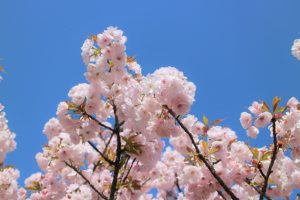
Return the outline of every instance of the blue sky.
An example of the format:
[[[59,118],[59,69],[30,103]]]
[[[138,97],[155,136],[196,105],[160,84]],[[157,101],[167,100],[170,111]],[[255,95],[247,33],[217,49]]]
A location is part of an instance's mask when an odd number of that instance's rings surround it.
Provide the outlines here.
[[[242,140],[261,146],[268,140],[269,133],[261,133],[256,141],[247,138],[239,123],[239,115],[255,100],[270,100],[277,95],[282,97],[284,102],[293,96],[300,98],[299,88],[300,63],[290,55],[290,49],[294,39],[299,38],[300,1],[264,0],[241,1],[237,0],[229,0],[161,1],[157,0],[147,1],[130,0],[126,1],[112,1],[90,0],[85,1],[55,0],[0,0],[0,57],[5,59],[0,61],[6,68],[7,73],[0,85],[0,102],[5,105],[10,127],[17,135],[18,150],[8,155],[7,163],[12,163],[21,170],[21,182],[32,173],[38,170],[35,160],[35,153],[40,152],[47,139],[41,132],[46,121],[55,115],[57,103],[67,99],[68,90],[74,85],[85,81],[83,75],[85,68],[80,56],[80,47],[87,36],[101,32],[108,26],[116,26],[123,29],[128,38],[127,47],[128,54],[135,55],[142,66],[144,74],[150,73],[161,66],[175,66],[184,72],[187,77],[197,85],[197,96],[191,112],[200,118],[204,114],[211,119],[227,118],[222,124],[235,130]]]

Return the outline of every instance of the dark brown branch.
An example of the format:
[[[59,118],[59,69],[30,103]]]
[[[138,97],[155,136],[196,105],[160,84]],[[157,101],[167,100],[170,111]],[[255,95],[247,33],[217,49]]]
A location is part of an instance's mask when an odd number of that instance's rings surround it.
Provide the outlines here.
[[[105,154],[108,148],[113,137],[114,133],[113,132],[110,136],[110,137],[107,143],[106,144],[105,149],[104,147],[103,153]]]
[[[258,167],[260,173],[264,179],[267,179],[266,175],[264,173],[261,168],[261,166]]]
[[[269,178],[272,172],[273,172],[272,169],[275,162],[278,151],[277,137],[276,130],[276,119],[273,117],[271,121],[272,122],[272,126],[273,142],[273,150],[270,164],[267,171],[266,178],[265,178],[263,186],[261,190],[260,197],[260,198],[258,199],[263,200],[264,197],[266,193],[268,185]]]
[[[93,116],[88,114],[89,113],[84,112],[83,115],[84,115],[91,119],[97,123],[98,123],[98,125],[102,126],[102,127],[107,129],[113,132],[115,130],[110,127],[104,124],[98,120]]]
[[[251,185],[251,181],[250,180],[246,178],[245,182],[251,187],[259,194],[261,194],[261,190],[257,187],[253,185]],[[268,200],[272,200],[270,197],[265,194],[264,197]]]
[[[117,187],[118,177],[121,166],[120,164],[121,160],[121,153],[122,155],[121,144],[120,127],[119,120],[117,114],[117,109],[115,104],[113,102],[113,109],[115,117],[115,121],[114,130],[113,132],[116,134],[117,140],[117,149],[115,162],[113,163],[115,163],[114,167],[115,165],[113,176],[113,180],[112,182],[110,195],[109,200],[113,200],[115,199],[115,195],[118,189]]]
[[[220,196],[225,200],[226,200],[225,196],[224,195],[221,191],[217,190],[217,192],[219,195]]]
[[[143,186],[147,183],[147,182],[151,180],[150,176],[149,178],[148,178],[140,185]]]
[[[99,165],[100,167],[101,161],[102,160],[98,160],[96,164],[94,164],[93,171],[94,173]]]
[[[105,155],[107,150],[109,146],[111,141],[114,134],[114,133],[113,131],[109,138],[108,142],[107,142],[105,147],[103,151],[104,156]],[[99,160],[94,166],[93,171],[95,171],[100,164],[101,162],[101,160]]]
[[[111,165],[114,165],[115,163],[104,155],[92,142],[88,141],[89,145],[96,151],[100,154],[103,159]]]
[[[135,157],[132,161],[130,166],[128,170],[126,175],[125,176],[123,180],[124,183],[128,177],[133,166],[136,160],[136,159]]]
[[[125,171],[128,165],[129,161],[131,157],[128,155],[124,155],[126,156],[125,160],[126,159],[124,166],[123,164],[123,169],[122,174],[120,178],[120,180],[123,180],[124,174],[125,176]],[[122,152],[123,154],[123,151]]]
[[[180,192],[181,194],[182,191],[180,187],[177,173],[175,173],[176,181],[175,179],[175,184],[177,188],[178,192]]]
[[[65,164],[72,169],[83,178],[90,187],[102,198],[106,200],[108,200],[108,198],[102,193],[95,188],[93,184],[91,184],[91,182],[83,175],[81,171],[74,166],[65,161]]]
[[[174,112],[167,106],[164,106],[176,121],[189,137],[196,151],[198,157],[205,165],[206,166],[217,181],[222,187],[229,196],[234,200],[238,200],[238,199],[228,186],[225,183],[217,173],[213,166],[211,165],[201,153],[194,139],[192,134],[184,125],[176,116]]]

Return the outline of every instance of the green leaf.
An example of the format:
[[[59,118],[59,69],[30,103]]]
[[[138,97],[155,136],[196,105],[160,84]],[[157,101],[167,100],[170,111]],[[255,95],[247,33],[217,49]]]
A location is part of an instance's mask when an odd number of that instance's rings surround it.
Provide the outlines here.
[[[31,183],[33,184],[32,185],[28,187],[25,187],[25,189],[33,191],[40,191],[41,190],[41,186],[39,182],[35,181]]]
[[[202,119],[204,124],[207,126],[208,126],[209,121],[207,117],[204,115]]]
[[[200,144],[202,145],[204,151],[207,151],[208,149],[208,143],[205,141],[203,140],[202,139]]]
[[[221,150],[219,149],[221,148],[214,147],[212,148],[210,148],[208,152],[208,155],[214,154],[215,153]]]
[[[110,68],[114,67],[114,62],[113,64],[112,60],[107,60],[107,62]]]
[[[257,148],[250,148],[251,153],[252,151],[253,157],[257,159],[259,155],[259,152]]]
[[[74,103],[70,101],[66,101],[66,102],[68,106],[68,110],[76,110],[77,108],[77,104]]]
[[[4,68],[1,64],[0,67],[0,71],[2,71],[3,73],[4,69]]]
[[[264,154],[261,158],[260,160],[262,161],[269,160],[273,153],[272,151],[269,151],[265,153]]]
[[[135,56],[127,56],[127,63],[131,63],[136,62]]]
[[[263,112],[269,112],[270,111],[269,107],[266,102],[263,101],[262,104],[263,102],[262,108]]]
[[[268,181],[269,184],[276,184],[276,183],[273,179],[269,178]]]
[[[258,183],[254,182],[252,182],[251,181],[250,186],[254,186],[254,187],[258,186]]]
[[[272,101],[273,109],[273,111],[275,111],[278,105],[281,100],[281,98],[277,96],[275,96]]]
[[[139,180],[133,180],[131,183],[131,187],[135,190],[133,191],[137,190],[141,190],[141,185]]]
[[[125,151],[126,151],[131,154],[138,155],[142,153],[142,149],[143,145],[134,140],[137,135],[133,135],[126,138],[127,137],[122,137],[122,138],[126,143],[124,147]]]
[[[280,108],[276,108],[275,112],[278,113],[283,113],[286,109],[286,107],[278,107]]]
[[[211,125],[212,126],[214,126],[222,122],[224,120],[222,119],[217,119],[213,121]]]
[[[125,164],[127,159],[129,159],[125,156],[124,155],[121,159],[120,164],[120,168]]]
[[[94,57],[101,55],[101,48],[96,48],[95,50],[94,48],[93,56],[96,56]]]
[[[0,172],[1,172],[7,169],[14,168],[16,168],[12,165],[7,165],[3,167],[1,165]]]

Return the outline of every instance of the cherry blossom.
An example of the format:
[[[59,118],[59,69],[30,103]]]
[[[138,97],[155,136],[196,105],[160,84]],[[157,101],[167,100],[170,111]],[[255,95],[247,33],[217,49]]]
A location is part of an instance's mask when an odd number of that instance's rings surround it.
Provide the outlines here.
[[[297,40],[294,40],[291,50],[292,54],[296,59],[300,60],[300,39],[295,39]]]
[[[19,170],[4,165],[4,160],[7,153],[15,149],[15,134],[9,130],[2,105],[0,111],[0,161],[2,165],[0,169],[0,196],[6,199],[58,200],[65,199],[146,200],[186,200],[257,199],[288,198],[295,189],[299,189],[300,165],[300,103],[294,96],[286,104],[280,107],[281,99],[275,96],[270,105],[263,101],[254,101],[248,109],[251,112],[241,112],[240,122],[245,131],[240,133],[220,124],[220,119],[210,121],[206,116],[197,117],[189,113],[195,100],[196,86],[177,68],[169,66],[160,68],[145,77],[135,57],[126,54],[127,38],[122,31],[114,27],[109,27],[104,32],[87,38],[81,48],[83,62],[86,66],[85,83],[80,83],[70,88],[68,95],[69,99],[58,103],[56,115],[45,124],[43,132],[49,140],[36,155],[36,161],[42,171],[33,174],[25,180],[25,188],[18,187]],[[245,134],[254,139],[259,139],[258,132],[271,136],[272,143],[262,147],[253,147],[237,138],[241,134]]]

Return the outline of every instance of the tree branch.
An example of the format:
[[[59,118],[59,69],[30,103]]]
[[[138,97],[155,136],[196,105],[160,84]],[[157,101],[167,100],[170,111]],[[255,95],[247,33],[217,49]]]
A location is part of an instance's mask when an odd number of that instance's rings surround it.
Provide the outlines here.
[[[260,173],[264,179],[267,179],[266,175],[265,175],[260,166],[258,168]]]
[[[182,191],[180,187],[177,173],[175,173],[176,181],[175,179],[175,184],[177,188],[178,192],[180,192],[181,194]]]
[[[114,133],[113,131],[109,138],[108,142],[107,142],[105,147],[103,151],[103,155],[105,155],[107,150],[109,146],[111,141],[114,134]],[[100,164],[101,160],[99,160],[94,166],[94,167],[93,171],[97,170],[96,169]]]
[[[273,117],[271,121],[272,122],[272,126],[273,142],[274,148],[273,146],[273,151],[271,161],[267,171],[266,177],[264,179],[264,184],[261,190],[260,197],[260,198],[258,199],[263,200],[264,197],[266,193],[269,179],[270,176],[273,171],[272,170],[273,166],[275,162],[278,151],[277,137],[276,130],[276,118]]]
[[[65,164],[72,169],[83,178],[90,187],[102,198],[106,200],[108,200],[108,198],[102,193],[95,188],[93,184],[91,184],[91,182],[84,176],[80,170],[79,170],[74,166],[65,161]]]
[[[217,192],[219,195],[220,196],[225,200],[226,200],[225,196],[224,195],[221,191],[217,190]]]
[[[246,178],[245,182],[251,187],[259,194],[261,194],[261,190],[257,187],[253,185],[251,185],[251,181],[247,178]],[[270,197],[265,194],[264,197],[268,200],[272,200]]]
[[[113,102],[113,109],[115,117],[115,121],[114,130],[113,132],[116,134],[117,140],[117,149],[115,163],[114,161],[115,166],[113,175],[113,179],[111,187],[111,191],[110,195],[109,200],[113,200],[115,199],[115,195],[118,189],[117,190],[118,175],[121,167],[120,164],[122,151],[121,148],[121,144],[120,127],[119,120],[117,114],[117,109],[115,104]]]
[[[104,155],[91,141],[88,141],[89,145],[96,151],[100,154],[103,159],[111,165],[115,165],[115,163]]]
[[[198,157],[205,165],[206,166],[217,181],[223,188],[228,195],[234,200],[238,200],[238,199],[228,186],[225,183],[217,173],[213,166],[211,165],[210,164],[201,153],[194,139],[192,134],[184,125],[176,116],[174,112],[167,106],[166,105],[164,106],[176,121],[189,137],[196,151]]]
[[[93,116],[85,112],[82,114],[84,115],[91,119],[97,123],[98,123],[98,125],[102,126],[102,127],[107,129],[113,132],[115,130],[110,127],[104,124],[98,120]]]
[[[106,144],[105,149],[104,147],[103,153],[105,154],[109,146],[111,141],[114,134],[114,131],[110,136],[110,137],[107,143]]]
[[[135,157],[132,161],[130,166],[128,170],[126,175],[125,176],[123,180],[124,183],[128,177],[133,166],[136,160],[136,159]]]

